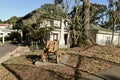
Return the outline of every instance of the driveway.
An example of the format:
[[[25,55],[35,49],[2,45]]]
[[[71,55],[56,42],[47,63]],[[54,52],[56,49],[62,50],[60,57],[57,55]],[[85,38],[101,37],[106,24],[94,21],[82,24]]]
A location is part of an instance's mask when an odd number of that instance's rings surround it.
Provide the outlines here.
[[[3,55],[7,55],[6,54],[11,52],[17,48],[17,45],[9,43],[9,42],[4,43],[6,44],[0,45],[0,57],[5,56]]]

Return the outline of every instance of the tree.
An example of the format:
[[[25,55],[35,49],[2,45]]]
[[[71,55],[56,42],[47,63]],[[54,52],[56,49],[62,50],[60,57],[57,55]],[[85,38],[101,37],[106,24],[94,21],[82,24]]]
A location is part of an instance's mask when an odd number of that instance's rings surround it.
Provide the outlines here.
[[[113,25],[111,26],[112,32],[112,36],[110,45],[111,44],[113,44],[114,35],[116,26],[118,21],[120,21],[120,16],[119,18],[120,14],[119,11],[120,13],[120,0],[108,0],[109,4],[108,6],[109,8],[109,13],[108,11],[109,15],[109,25]]]
[[[10,24],[14,25],[13,26],[13,29],[17,28],[16,27],[16,22],[19,18],[15,16],[12,16],[11,18],[3,22]]]
[[[72,0],[54,0],[54,4],[57,6],[60,5],[60,8],[68,15],[66,17],[68,18],[69,7]]]
[[[28,42],[27,43],[33,46],[33,44],[34,42],[40,44],[41,43],[45,44],[47,40],[47,38],[48,38],[50,33],[53,29],[50,27],[40,28],[35,24],[33,24],[29,26],[25,26],[23,29],[24,40]],[[35,28],[35,26],[36,26],[36,27]],[[36,44],[36,46],[37,46],[37,45]]]
[[[63,3],[63,0],[54,0],[54,3],[56,6]]]
[[[83,24],[84,32],[88,38],[89,35],[89,32],[88,31],[90,27],[90,5],[89,0],[83,0]]]
[[[71,15],[72,19],[72,26],[71,27],[72,31],[71,29],[73,40],[73,46],[76,46],[78,44],[78,40],[80,40],[80,38],[83,38],[82,36],[84,36],[84,40],[85,42],[86,40],[85,39],[88,39],[86,38],[90,35],[88,35],[89,33],[88,32],[90,25],[89,21],[90,23],[90,11],[89,13],[90,5],[89,0],[82,0],[83,3],[83,6],[79,6],[81,1],[81,0],[76,0],[75,3],[74,11],[72,13],[72,17]]]
[[[82,30],[81,18],[82,19],[81,13],[80,9],[81,11],[81,6],[79,6],[79,3],[82,1],[78,0],[75,2],[75,5],[73,9],[74,10],[70,12],[71,22],[70,31],[73,43],[72,47],[73,45],[73,47],[78,45],[78,40],[80,37]]]
[[[10,36],[10,40],[16,42],[17,40],[17,43],[21,43],[21,34],[18,32],[12,32],[8,35]]]
[[[4,23],[3,22],[0,18],[0,23]]]
[[[99,4],[93,3],[95,4],[91,3],[90,10],[90,23],[94,24],[98,24],[102,26],[105,25],[106,20],[107,16],[107,7],[108,6]],[[104,21],[104,19],[105,19],[105,20]]]
[[[45,16],[53,17],[58,18],[56,17],[61,18],[59,17],[65,18],[66,16],[66,14],[62,11],[63,10],[58,7],[52,4],[45,4],[41,6],[41,9],[45,9],[44,10],[45,13],[41,15],[42,16],[40,17]]]

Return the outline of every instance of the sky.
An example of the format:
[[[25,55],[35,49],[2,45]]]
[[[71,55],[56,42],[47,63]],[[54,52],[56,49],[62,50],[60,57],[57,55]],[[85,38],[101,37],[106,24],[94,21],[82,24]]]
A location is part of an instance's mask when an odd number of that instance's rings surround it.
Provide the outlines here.
[[[8,19],[13,16],[21,17],[34,10],[41,7],[41,5],[48,3],[52,3],[55,1],[53,0],[0,0],[0,19],[3,21]],[[103,4],[106,5],[107,4],[107,0],[90,0],[90,2],[95,3]]]

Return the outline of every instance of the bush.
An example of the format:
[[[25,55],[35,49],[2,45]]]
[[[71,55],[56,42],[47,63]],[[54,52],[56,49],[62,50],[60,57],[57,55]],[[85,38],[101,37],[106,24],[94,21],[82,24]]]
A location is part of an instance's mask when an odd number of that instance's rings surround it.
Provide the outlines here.
[[[10,36],[5,36],[5,41],[9,41],[10,40]],[[0,41],[2,41],[2,37],[0,37]]]
[[[17,41],[19,44],[21,41],[21,34],[18,32],[13,32],[9,34],[10,36],[10,40],[13,41]]]
[[[78,42],[78,46],[80,46],[84,44],[85,45],[86,45],[86,41],[87,37],[86,35],[81,35],[79,38],[77,44]]]

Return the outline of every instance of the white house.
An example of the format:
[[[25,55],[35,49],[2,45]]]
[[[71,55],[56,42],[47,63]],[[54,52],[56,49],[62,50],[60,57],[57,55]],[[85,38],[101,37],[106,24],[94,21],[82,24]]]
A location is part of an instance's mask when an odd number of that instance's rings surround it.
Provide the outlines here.
[[[54,27],[54,31],[51,32],[48,40],[55,40],[59,41],[59,48],[67,48],[71,46],[72,45],[72,41],[70,35],[70,34],[67,28],[68,28],[69,24],[68,26],[68,21],[63,19],[58,19],[46,18],[41,20],[39,26],[41,27],[39,28],[46,27]],[[34,15],[30,16],[32,18],[25,18],[24,20],[24,17],[18,21],[17,22],[17,26],[20,27],[26,26],[29,25],[34,24],[36,21],[34,17]],[[25,17],[29,15],[30,14],[26,15]]]
[[[14,30],[11,30],[12,26],[12,24],[0,24],[0,37],[2,37],[2,42],[4,45],[5,41],[5,37],[9,35],[8,34],[12,32]]]
[[[56,28],[55,30],[50,33],[50,39],[48,40],[55,40],[59,41],[59,48],[67,48],[71,46],[72,44],[72,42],[69,31],[67,30],[68,26],[68,22],[67,22],[64,20],[54,20],[53,22],[53,26],[57,27]],[[49,24],[50,23],[46,21],[45,24],[47,24],[48,26],[52,26]]]
[[[112,31],[101,27],[97,25],[98,26],[91,24],[91,35],[94,41],[99,45],[109,45],[111,41],[112,37]],[[120,34],[118,33],[114,33],[113,42],[114,45],[118,45],[120,42]]]
[[[67,48],[71,46],[72,45],[72,41],[70,35],[70,34],[67,28],[69,27],[68,22],[67,21],[63,19],[61,20],[56,20],[58,19],[50,21],[52,20],[50,19],[45,19],[41,21],[43,22],[40,24],[40,28],[43,27],[49,27],[54,26],[55,27],[54,32],[53,30],[50,34],[50,36],[48,40],[55,40],[59,41],[59,48]]]

